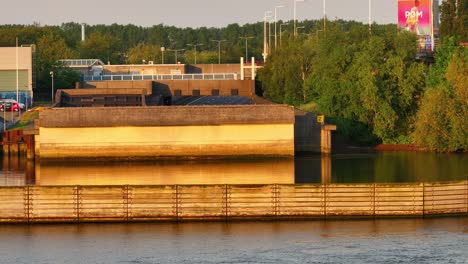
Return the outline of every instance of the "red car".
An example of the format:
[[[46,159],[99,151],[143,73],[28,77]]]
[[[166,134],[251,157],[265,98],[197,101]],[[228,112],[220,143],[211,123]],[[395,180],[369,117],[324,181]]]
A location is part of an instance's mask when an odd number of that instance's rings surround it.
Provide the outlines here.
[[[0,111],[12,111],[16,112],[20,111],[20,107],[18,103],[17,102],[5,101],[6,102],[1,102],[0,107]]]

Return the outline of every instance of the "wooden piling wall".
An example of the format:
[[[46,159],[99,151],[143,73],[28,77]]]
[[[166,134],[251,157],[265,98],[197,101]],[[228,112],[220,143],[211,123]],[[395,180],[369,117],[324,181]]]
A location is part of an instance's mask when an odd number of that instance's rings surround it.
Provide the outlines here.
[[[421,217],[435,215],[468,215],[468,181],[460,182],[400,184],[325,184],[289,185],[205,185],[195,186],[183,185],[139,186],[46,186],[0,187],[0,222],[13,223],[67,222],[121,222],[156,221],[213,220],[315,218],[322,219],[332,217]]]

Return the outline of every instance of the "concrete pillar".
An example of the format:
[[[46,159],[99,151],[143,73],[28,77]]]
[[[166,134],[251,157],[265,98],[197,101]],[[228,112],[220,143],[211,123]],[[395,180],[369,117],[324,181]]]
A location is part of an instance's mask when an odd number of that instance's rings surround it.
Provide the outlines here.
[[[322,125],[321,130],[321,153],[330,154],[332,150],[331,135],[331,131],[337,130],[335,125]]]
[[[321,183],[324,184],[329,184],[331,183],[332,173],[332,164],[331,155],[325,154],[323,155],[321,155]]]
[[[241,80],[244,80],[244,59],[245,58],[241,57],[240,62],[240,66],[241,68],[240,67]]]
[[[251,60],[251,64],[252,76],[252,80],[255,80],[256,76],[256,68],[255,61],[255,57],[252,57]]]

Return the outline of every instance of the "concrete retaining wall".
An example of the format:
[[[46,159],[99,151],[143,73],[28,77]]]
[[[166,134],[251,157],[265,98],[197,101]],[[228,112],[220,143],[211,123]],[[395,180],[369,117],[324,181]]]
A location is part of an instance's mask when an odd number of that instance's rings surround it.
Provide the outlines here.
[[[468,181],[461,182],[396,184],[326,184],[304,185],[209,185],[202,186],[184,185],[140,186],[67,186],[41,187],[37,186],[15,187],[0,187],[0,222],[17,223],[56,222],[88,222],[111,221],[123,222],[146,221],[221,220],[258,219],[353,217],[377,217],[398,216],[421,217],[435,215],[468,215]]]
[[[248,156],[294,156],[294,111],[292,107],[282,105],[270,106],[241,106],[152,107],[100,108],[58,108],[41,111],[38,123],[39,133],[35,139],[36,146],[35,153],[42,158],[72,158],[115,157],[119,158],[136,157],[165,157]]]

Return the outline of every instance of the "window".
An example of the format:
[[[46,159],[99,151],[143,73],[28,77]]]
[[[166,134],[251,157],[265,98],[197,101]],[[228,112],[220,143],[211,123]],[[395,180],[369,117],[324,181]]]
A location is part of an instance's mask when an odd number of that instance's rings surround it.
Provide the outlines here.
[[[192,90],[192,95],[195,96],[200,96],[200,90]]]
[[[212,92],[212,96],[219,96],[219,93],[220,95],[219,89],[213,89]]]
[[[235,96],[239,95],[239,93],[238,89],[231,89],[231,95]]]
[[[174,96],[182,96],[182,94],[181,90],[177,89],[178,90],[174,90]]]

